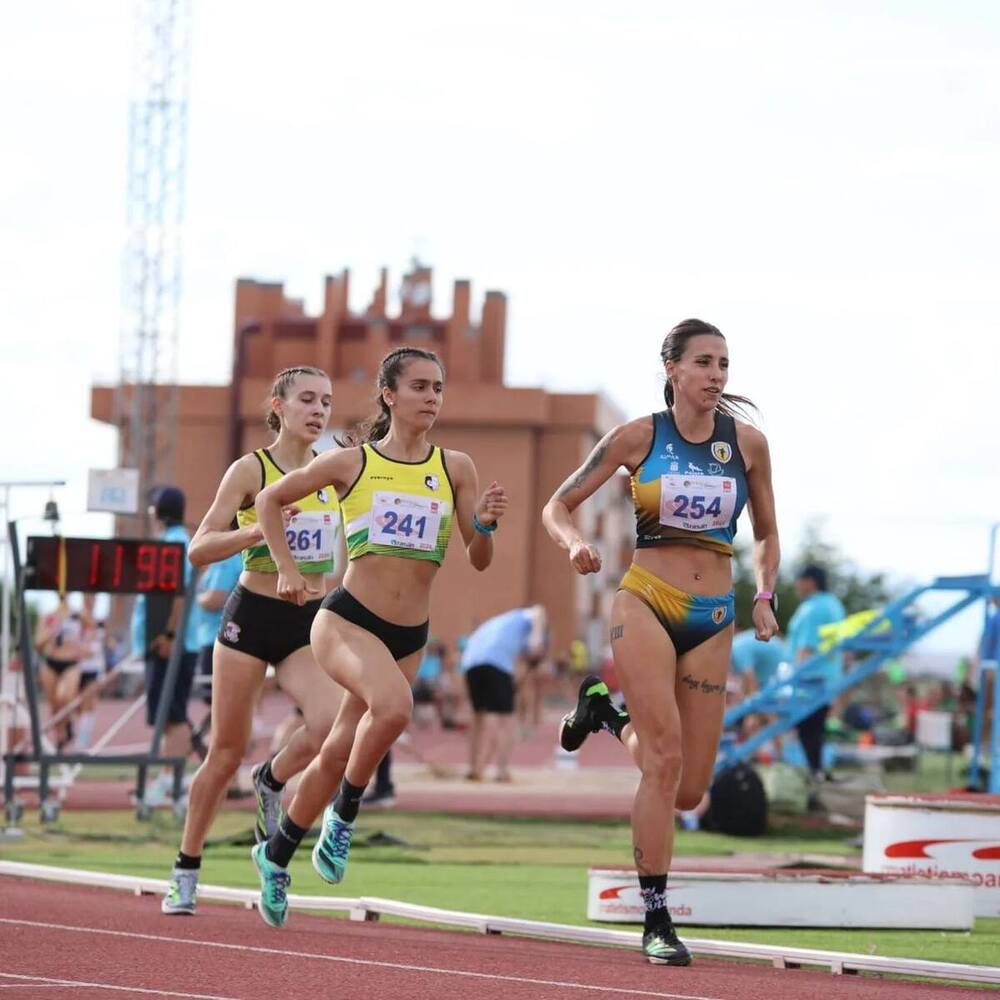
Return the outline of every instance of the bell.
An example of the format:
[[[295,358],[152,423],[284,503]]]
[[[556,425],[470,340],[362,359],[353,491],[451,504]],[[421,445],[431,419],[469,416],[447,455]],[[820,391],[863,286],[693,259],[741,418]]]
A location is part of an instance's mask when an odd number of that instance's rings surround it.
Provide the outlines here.
[[[43,516],[43,520],[57,524],[60,520],[60,516],[56,500],[50,499],[45,504]]]

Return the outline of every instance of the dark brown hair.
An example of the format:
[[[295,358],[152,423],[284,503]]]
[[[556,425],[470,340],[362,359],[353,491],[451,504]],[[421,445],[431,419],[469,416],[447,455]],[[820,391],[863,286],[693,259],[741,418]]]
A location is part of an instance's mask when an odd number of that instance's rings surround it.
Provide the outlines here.
[[[410,361],[420,359],[432,361],[439,367],[444,378],[445,370],[441,360],[434,352],[416,347],[401,347],[392,351],[382,359],[376,381],[377,392],[375,399],[379,410],[344,434],[344,439],[337,442],[343,447],[354,447],[362,444],[380,440],[387,435],[391,424],[391,412],[381,393],[385,388],[396,389],[399,377]]]
[[[299,375],[311,375],[329,379],[327,373],[317,367],[307,366],[298,366],[283,369],[276,375],[268,401],[266,424],[268,428],[276,432],[280,432],[281,426],[281,419],[278,414],[270,405],[270,401],[274,398],[287,399],[289,389]]]
[[[695,336],[704,335],[716,336],[725,340],[724,334],[715,326],[699,319],[686,319],[674,326],[665,337],[660,351],[662,361],[678,362],[683,355],[690,340]],[[757,409],[755,404],[748,398],[740,395],[722,393],[716,410],[735,418],[750,419],[748,411]],[[664,387],[664,398],[667,406],[672,408],[674,401],[673,387],[668,377]]]

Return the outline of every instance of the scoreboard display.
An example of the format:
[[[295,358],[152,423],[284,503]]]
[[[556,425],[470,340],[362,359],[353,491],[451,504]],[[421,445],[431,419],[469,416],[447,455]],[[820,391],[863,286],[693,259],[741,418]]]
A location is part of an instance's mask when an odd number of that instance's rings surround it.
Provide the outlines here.
[[[172,596],[182,593],[184,588],[184,546],[180,543],[117,538],[101,539],[32,536],[27,539],[24,589],[127,594],[154,594]]]

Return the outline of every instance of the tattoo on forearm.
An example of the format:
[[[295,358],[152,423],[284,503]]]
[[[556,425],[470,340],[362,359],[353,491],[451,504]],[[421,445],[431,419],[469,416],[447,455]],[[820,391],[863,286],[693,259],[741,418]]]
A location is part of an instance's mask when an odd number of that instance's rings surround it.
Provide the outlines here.
[[[582,487],[588,475],[600,465],[606,455],[609,445],[607,441],[602,441],[595,448],[583,466],[579,469],[575,475],[566,480],[557,493],[557,498],[562,498],[571,491]]]
[[[623,625],[615,625],[611,627],[610,634],[610,640],[613,641],[623,637],[624,627]]]
[[[643,852],[640,847],[634,846],[633,854],[636,867],[639,874],[651,874],[644,862],[644,857]]]
[[[687,686],[689,690],[696,691],[706,694],[720,694],[725,692],[725,683],[714,684],[704,679],[700,681],[690,674],[686,674],[681,678],[682,682]]]

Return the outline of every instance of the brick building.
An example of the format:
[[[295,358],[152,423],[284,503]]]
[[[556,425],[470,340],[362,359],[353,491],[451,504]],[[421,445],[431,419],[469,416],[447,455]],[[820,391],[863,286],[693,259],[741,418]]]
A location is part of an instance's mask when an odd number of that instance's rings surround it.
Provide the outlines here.
[[[272,440],[264,422],[273,375],[285,366],[317,365],[332,375],[334,400],[332,426],[344,429],[374,410],[374,377],[382,356],[401,342],[429,348],[439,354],[447,369],[445,402],[431,438],[438,444],[470,453],[484,483],[495,479],[503,483],[513,501],[498,533],[496,561],[484,575],[473,571],[460,551],[451,551],[435,584],[432,601],[432,633],[450,642],[487,617],[511,607],[540,602],[550,610],[554,653],[564,652],[572,638],[585,637],[595,652],[602,647],[610,602],[631,551],[631,506],[625,485],[610,484],[578,512],[587,534],[597,540],[605,560],[603,573],[583,579],[571,571],[565,554],[551,542],[541,524],[540,511],[547,498],[583,459],[602,434],[624,417],[610,401],[598,394],[564,394],[504,386],[505,295],[487,291],[478,324],[473,322],[470,283],[462,280],[454,283],[451,315],[444,319],[431,316],[432,272],[418,265],[402,280],[399,315],[387,314],[388,278],[384,270],[368,307],[360,313],[349,310],[349,273],[326,277],[322,313],[307,316],[302,302],[286,297],[282,285],[239,278],[236,287],[232,378],[230,386],[182,385],[179,392],[175,461],[178,483],[187,493],[189,518],[195,525],[211,501],[223,470],[239,455]],[[92,392],[92,416],[107,423],[113,421],[113,387],[95,387]],[[460,550],[461,540],[457,531],[451,549]]]

